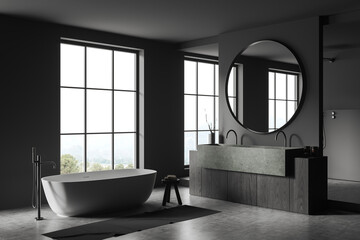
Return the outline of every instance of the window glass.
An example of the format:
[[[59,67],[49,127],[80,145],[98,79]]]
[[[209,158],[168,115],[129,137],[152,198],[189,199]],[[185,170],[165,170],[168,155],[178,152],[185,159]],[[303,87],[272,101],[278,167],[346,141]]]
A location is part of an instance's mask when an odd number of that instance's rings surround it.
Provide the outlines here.
[[[99,88],[112,89],[112,51],[104,49],[97,48],[87,47],[87,58],[86,63],[87,65],[86,70],[87,74],[86,76],[87,88]]]
[[[268,110],[268,130],[273,131],[278,129],[285,125],[288,120],[293,116],[297,108],[298,100],[298,74],[296,73],[272,71],[271,69],[268,76],[269,88],[268,99],[269,97]]]
[[[286,112],[286,101],[276,101],[276,124],[275,126],[277,129],[282,127],[287,121],[286,120],[287,115]]]
[[[218,97],[219,93],[219,66],[217,65],[215,65],[215,95],[217,95]]]
[[[231,97],[235,97],[236,95],[236,78],[234,74],[235,70],[235,68],[233,67],[230,72],[228,80],[229,81],[228,84],[228,96]]]
[[[114,131],[117,132],[134,132],[136,128],[136,110],[135,112],[136,106],[136,93],[132,92],[129,92],[115,91],[114,96]]]
[[[197,143],[196,139],[197,135],[196,131],[194,132],[185,132],[184,135],[184,163],[185,165],[189,165],[189,151],[192,150],[196,150],[197,148]]]
[[[291,118],[294,114],[297,108],[297,102],[293,101],[288,101],[287,104],[288,104],[287,109],[287,119],[291,119]]]
[[[198,94],[210,95],[214,95],[214,64],[205,63],[199,62],[198,65]]]
[[[202,131],[198,133],[198,143],[199,145],[204,144],[208,144],[210,143],[209,134],[210,136],[210,131]]]
[[[297,80],[296,75],[288,75],[287,88],[288,86],[288,93],[287,95],[289,100],[296,100],[297,98]]]
[[[269,99],[274,99],[275,97],[275,75],[274,77],[275,73],[273,72],[269,72],[269,90],[268,95]]]
[[[198,129],[201,130],[209,130],[209,128],[213,129],[214,127],[214,98],[212,97],[202,96],[198,96]]]
[[[84,170],[84,155],[85,149],[84,145],[85,141],[84,134],[81,134],[77,135],[61,135],[61,150],[60,148],[61,154],[61,163],[60,172],[61,174],[65,174],[83,172]]]
[[[192,61],[184,61],[184,92],[188,94],[195,94],[197,93],[197,89],[196,84],[197,86],[196,78],[197,70],[197,66],[196,62]]]
[[[228,98],[230,106],[230,107],[233,113],[236,115],[236,111],[237,107],[236,102],[236,98],[234,97],[230,97]]]
[[[87,90],[87,131],[91,133],[104,132],[112,132],[112,92],[104,90]]]
[[[80,87],[84,87],[85,81],[85,73],[84,69],[85,65],[85,47],[81,46],[66,44],[62,43],[60,47],[61,54],[60,65],[61,63],[60,72],[60,82],[61,86]]]
[[[85,92],[83,89],[61,88],[61,117],[60,121],[61,123],[60,127],[61,129],[61,133],[83,133],[85,126],[85,115],[84,117],[85,109]]]
[[[184,109],[185,107],[184,114],[184,125],[185,123],[184,129],[187,130],[196,130],[196,117],[197,111],[196,104],[196,96],[190,95],[185,95],[184,98],[185,102]]]
[[[87,134],[87,171],[95,171],[108,170],[112,169],[112,135],[110,134]]]
[[[269,107],[268,105],[269,113],[269,127],[270,129],[274,129],[275,127],[275,121],[274,123],[275,115],[275,100],[269,100]]]
[[[115,89],[126,90],[136,90],[136,54],[127,52],[114,51],[114,87]]]
[[[275,75],[276,81],[276,99],[280,99],[285,100],[286,98],[286,74],[280,73],[276,73],[276,77]]]
[[[135,168],[135,162],[136,152],[135,154],[136,146],[136,135],[133,133],[123,133],[121,134],[115,134],[114,137],[114,161],[115,169],[122,169]]]

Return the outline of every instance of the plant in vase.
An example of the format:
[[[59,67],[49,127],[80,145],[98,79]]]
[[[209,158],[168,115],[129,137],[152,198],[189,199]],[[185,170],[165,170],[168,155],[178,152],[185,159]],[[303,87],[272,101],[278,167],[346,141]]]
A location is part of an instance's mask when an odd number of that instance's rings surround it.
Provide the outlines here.
[[[215,144],[215,133],[212,129],[212,125],[210,124],[209,123],[207,119],[207,115],[205,112],[205,119],[207,124],[210,131],[209,137],[208,138],[208,142],[211,144]]]

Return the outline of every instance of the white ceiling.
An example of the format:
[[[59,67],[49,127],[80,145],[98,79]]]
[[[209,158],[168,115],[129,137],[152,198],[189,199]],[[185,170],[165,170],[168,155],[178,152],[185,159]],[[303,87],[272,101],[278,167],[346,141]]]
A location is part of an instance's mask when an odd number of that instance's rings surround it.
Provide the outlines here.
[[[18,16],[50,22],[104,31],[150,39],[180,43],[214,36],[227,32],[243,28],[253,27],[287,21],[322,15],[328,15],[352,11],[360,9],[360,0],[354,0],[224,0],[103,0],[0,0],[0,13],[8,15]]]

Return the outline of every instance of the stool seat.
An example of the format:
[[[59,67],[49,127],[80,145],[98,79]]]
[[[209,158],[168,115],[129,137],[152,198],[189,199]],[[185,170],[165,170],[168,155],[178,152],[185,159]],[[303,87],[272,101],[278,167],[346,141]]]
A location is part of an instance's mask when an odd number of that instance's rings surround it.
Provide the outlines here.
[[[180,181],[180,179],[171,177],[172,178],[166,177],[160,181],[164,184],[165,184],[165,188],[162,205],[165,206],[166,204],[166,202],[170,202],[170,196],[171,186],[174,186],[175,191],[177,198],[178,204],[181,205],[182,205],[182,203],[178,189],[178,184]]]

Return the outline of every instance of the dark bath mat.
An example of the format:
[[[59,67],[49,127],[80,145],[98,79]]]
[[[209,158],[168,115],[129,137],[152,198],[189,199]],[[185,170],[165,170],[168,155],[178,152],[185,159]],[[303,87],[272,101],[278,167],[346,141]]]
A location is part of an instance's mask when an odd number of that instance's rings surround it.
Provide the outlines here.
[[[96,240],[123,235],[134,232],[156,227],[167,224],[170,224],[218,213],[219,211],[201,208],[185,205],[151,212],[146,212],[144,213],[126,217],[121,217],[89,224],[43,234],[45,236],[55,239],[78,240]]]

